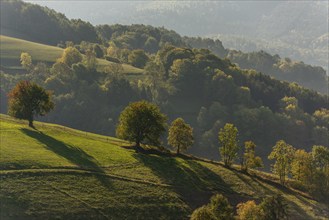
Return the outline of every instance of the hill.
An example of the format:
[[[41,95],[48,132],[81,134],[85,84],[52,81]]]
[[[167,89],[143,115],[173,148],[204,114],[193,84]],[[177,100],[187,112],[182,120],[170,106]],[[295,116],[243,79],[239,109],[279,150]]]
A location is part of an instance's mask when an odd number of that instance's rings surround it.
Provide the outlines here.
[[[94,218],[103,219],[187,219],[194,209],[208,202],[209,197],[216,192],[221,193],[228,197],[231,204],[235,205],[240,202],[252,199],[259,201],[265,196],[277,192],[282,193],[289,204],[291,219],[326,219],[329,209],[324,205],[314,200],[305,194],[289,188],[281,187],[271,175],[263,173],[256,175],[244,175],[237,170],[224,168],[221,164],[204,160],[152,154],[142,154],[128,148],[122,148],[130,143],[115,138],[79,131],[58,125],[36,122],[37,130],[30,129],[24,122],[13,119],[5,115],[1,115],[1,140],[0,177],[1,219],[45,219],[56,218],[61,219],[76,218],[89,219]]]
[[[5,35],[50,45],[63,45],[68,41],[72,42],[83,50],[86,44],[96,44],[103,49],[104,56],[106,51],[111,58],[119,59],[123,63],[129,63],[136,67],[140,66],[128,61],[129,54],[132,50],[141,49],[148,53],[150,58],[168,43],[176,47],[207,48],[221,58],[228,58],[244,67],[248,62],[248,67],[285,81],[295,82],[307,88],[327,94],[328,81],[325,72],[328,52],[326,48],[327,30],[325,23],[327,6],[324,2],[295,4],[287,2],[245,3],[205,2],[152,2],[141,5],[137,1],[130,6],[125,5],[124,9],[118,9],[124,5],[111,2],[97,3],[97,14],[94,18],[112,16],[119,13],[110,13],[107,9],[123,11],[124,16],[131,16],[134,23],[143,23],[132,25],[107,25],[111,19],[103,25],[94,26],[90,23],[80,19],[85,17],[93,6],[85,3],[73,6],[79,8],[77,14],[82,11],[84,6],[89,10],[77,19],[69,19],[64,15],[46,7],[17,0],[5,0],[0,2],[1,6],[1,33]],[[251,38],[260,45],[251,50],[263,50],[278,54],[282,57],[291,57],[293,62],[287,65],[285,61],[276,55],[272,56],[276,61],[273,67],[271,60],[259,58],[249,60],[244,58],[250,54],[243,54],[235,59],[231,56],[227,56],[230,50],[224,48],[221,40],[225,40],[225,44],[228,48],[250,51],[250,42],[239,38],[231,38],[232,34],[236,36],[242,35]],[[220,34],[219,40],[208,38],[181,37],[177,32],[190,35],[213,36]],[[300,59],[307,62],[323,66],[321,67],[308,65],[294,60]],[[76,3],[68,2],[63,2],[64,7],[69,8]],[[152,25],[169,27],[177,31],[150,26],[150,20]],[[229,34],[221,38],[222,34]],[[263,51],[255,53],[261,55]],[[58,3],[49,3],[53,6]],[[231,42],[226,42],[228,37]],[[114,46],[108,51],[109,46]],[[107,15],[104,15],[104,7]],[[295,11],[291,15],[289,11]],[[72,10],[66,13],[71,14]]]
[[[0,35],[0,40],[1,50],[0,54],[1,58],[1,66],[7,69],[16,70],[21,68],[20,61],[20,55],[23,51],[29,53],[32,57],[33,61],[38,62],[44,62],[52,64],[62,55],[63,49],[58,47],[37,43],[21,39]],[[141,74],[144,70],[126,64],[122,64],[123,72],[127,74]],[[113,63],[104,59],[98,59],[98,68],[101,69],[108,65],[114,64]]]
[[[70,18],[79,18],[89,21],[94,25],[105,24],[114,24],[119,23],[123,24],[140,23],[156,26],[163,26],[167,28],[175,30],[182,35],[197,36],[217,36],[224,44],[228,48],[232,48],[246,52],[251,52],[261,50],[298,60],[302,60],[313,65],[320,65],[326,69],[328,65],[328,51],[327,44],[322,44],[326,41],[319,41],[322,36],[328,33],[328,6],[327,2],[323,1],[310,2],[306,1],[297,3],[284,1],[269,1],[263,2],[259,1],[251,2],[209,1],[205,2],[201,1],[153,1],[141,3],[137,1],[116,3],[110,2],[99,2],[96,4],[89,3],[79,4],[79,10],[74,10],[78,4],[70,1],[64,1],[60,3],[49,1],[44,2],[36,1],[28,1],[48,7],[65,14]],[[98,12],[94,14],[92,9]]]

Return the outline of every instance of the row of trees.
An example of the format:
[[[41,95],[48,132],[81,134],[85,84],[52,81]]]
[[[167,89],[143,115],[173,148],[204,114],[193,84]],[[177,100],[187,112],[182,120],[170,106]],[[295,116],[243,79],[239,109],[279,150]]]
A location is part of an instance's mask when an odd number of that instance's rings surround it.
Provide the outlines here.
[[[194,211],[191,216],[191,220],[232,220],[236,219],[241,220],[272,220],[285,219],[289,216],[288,212],[288,208],[287,204],[282,195],[278,194],[264,198],[261,203],[257,205],[254,200],[252,200],[242,203],[240,203],[236,206],[237,210],[237,216],[234,216],[233,208],[230,204],[226,197],[220,194],[216,194],[210,198],[210,203],[199,208]]]

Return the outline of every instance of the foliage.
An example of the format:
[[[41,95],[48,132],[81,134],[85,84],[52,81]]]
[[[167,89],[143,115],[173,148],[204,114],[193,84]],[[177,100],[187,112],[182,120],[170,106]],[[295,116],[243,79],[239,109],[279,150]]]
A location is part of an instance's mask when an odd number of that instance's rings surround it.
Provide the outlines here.
[[[313,177],[313,172],[314,172],[313,168],[313,164],[312,155],[304,150],[303,149],[299,149],[295,151],[291,166],[291,172],[294,179],[301,182],[306,185],[309,185]]]
[[[74,64],[81,62],[83,57],[77,49],[73,47],[69,47],[65,49],[64,50],[62,56],[59,60],[59,62],[63,62],[64,63],[68,66],[70,67]]]
[[[27,54],[29,53],[24,52],[22,54],[21,52],[20,59],[22,67],[26,69],[27,70],[29,70],[31,68],[32,64],[32,59],[31,55]]]
[[[138,101],[130,104],[124,109],[120,115],[119,122],[116,132],[118,137],[127,140],[136,142],[136,147],[140,147],[140,144],[146,140],[149,144],[159,145],[159,139],[165,130],[166,124],[166,116],[160,112],[159,107],[154,104],[144,101]]]
[[[237,138],[238,132],[237,128],[232,124],[227,123],[224,127],[220,129],[219,133],[220,153],[221,157],[224,162],[225,165],[229,167],[231,166],[237,156],[237,153],[239,149],[238,142]]]
[[[234,219],[233,214],[233,209],[229,203],[226,197],[225,197],[221,194],[217,194],[213,196],[212,196],[210,200],[210,203],[201,207],[197,209],[192,213],[191,220],[220,220],[232,220]]]
[[[294,157],[295,150],[292,145],[287,144],[284,140],[279,140],[274,146],[272,151],[268,157],[268,159],[273,160],[274,158],[275,162],[273,166],[272,165],[272,170],[275,174],[279,175],[280,181],[281,184],[284,185],[286,176],[290,173],[291,169],[291,163]]]
[[[238,63],[241,68],[251,69],[251,68],[269,75],[281,80],[285,80],[291,82],[296,82],[301,85],[307,88],[313,89],[326,94],[326,89],[328,86],[328,80],[324,69],[320,67],[311,66],[303,63],[303,62],[292,61],[289,59],[282,59],[277,55],[272,55],[264,51],[245,53],[238,51],[233,50],[228,53],[227,57],[233,62]]]
[[[251,200],[244,203],[239,203],[237,206],[237,211],[238,219],[241,220],[259,220],[264,219],[265,215],[263,209],[258,205],[256,205],[255,201]]]
[[[149,58],[148,57],[143,50],[134,50],[129,54],[128,58],[128,62],[134,66],[140,68],[144,68],[145,65]]]
[[[87,50],[85,55],[83,59],[83,62],[86,67],[86,68],[91,70],[96,69],[97,65],[97,61],[95,52],[90,50]]]
[[[209,208],[209,207],[205,205],[205,206],[200,207],[193,211],[193,212],[191,216],[190,220],[216,220],[216,218]]]
[[[176,118],[172,123],[169,129],[168,140],[168,144],[177,149],[177,154],[178,154],[182,151],[184,151],[191,147],[194,141],[193,134],[193,129],[190,125],[185,123],[185,121],[181,118]]]
[[[9,94],[9,107],[8,114],[16,118],[28,120],[30,125],[28,126],[33,127],[34,116],[43,116],[47,114],[51,110],[54,108],[54,104],[51,99],[51,93],[38,85],[34,83],[27,81],[21,81],[13,88]]]
[[[244,143],[245,151],[243,155],[243,166],[242,164],[243,170],[248,171],[248,169],[263,167],[263,163],[262,159],[258,156],[255,155],[255,150],[256,146],[252,141],[248,141]]]
[[[276,194],[276,195],[264,198],[260,206],[263,210],[265,215],[264,219],[271,220],[283,219],[287,219],[288,217],[288,206],[285,200],[281,194]]]

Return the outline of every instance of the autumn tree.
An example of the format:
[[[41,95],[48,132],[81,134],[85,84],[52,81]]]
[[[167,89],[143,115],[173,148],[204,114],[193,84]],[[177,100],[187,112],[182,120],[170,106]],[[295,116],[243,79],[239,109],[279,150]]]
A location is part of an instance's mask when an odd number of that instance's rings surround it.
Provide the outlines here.
[[[30,54],[26,52],[22,52],[20,56],[20,59],[22,67],[27,70],[30,70],[32,66],[32,58]]]
[[[232,220],[234,219],[233,214],[233,210],[232,206],[228,202],[227,198],[220,194],[215,194],[217,195],[212,196],[210,200],[210,203],[201,207],[197,209],[192,213],[191,220]]]
[[[181,150],[187,150],[193,143],[193,129],[190,125],[185,123],[185,121],[181,118],[177,118],[177,119],[173,121],[169,129],[168,144],[177,149],[177,154],[179,154]]]
[[[312,178],[313,174],[313,164],[312,155],[304,150],[303,149],[299,149],[295,151],[291,166],[291,171],[293,178],[302,183],[306,185],[308,185],[310,182]]]
[[[127,140],[132,141],[136,143],[136,150],[140,149],[140,144],[146,141],[151,144],[157,145],[160,143],[159,139],[165,130],[166,124],[166,116],[160,112],[159,107],[154,104],[150,103],[146,101],[139,101],[129,104],[121,113],[119,119],[119,123],[116,131],[117,137]]]
[[[89,49],[86,52],[86,53],[83,59],[83,63],[86,67],[86,68],[90,70],[95,69],[96,69],[97,65],[97,61],[98,63],[95,52]]]
[[[311,154],[313,159],[313,163],[315,167],[314,172],[311,190],[313,195],[314,195],[319,198],[323,199],[329,202],[329,152],[329,148],[324,146],[318,145],[312,146],[312,150]]]
[[[286,202],[281,194],[277,194],[272,196],[264,198],[260,205],[264,213],[264,219],[269,220],[287,219],[288,217],[288,206]]]
[[[255,220],[264,219],[265,215],[263,210],[262,207],[261,207],[255,203],[256,202],[252,200],[244,203],[239,203],[237,206],[237,212],[238,218],[236,219],[243,220]]]
[[[249,168],[250,169],[257,168],[264,166],[263,165],[262,159],[258,156],[255,155],[255,151],[256,145],[251,141],[247,141],[244,143],[245,151],[243,155],[243,160],[242,169],[247,172]]]
[[[62,56],[58,61],[64,63],[70,67],[74,64],[77,63],[81,62],[83,58],[81,54],[76,48],[72,47],[66,47],[68,48],[64,49]]]
[[[9,105],[8,114],[16,118],[20,119],[24,119],[29,121],[29,127],[33,127],[34,116],[43,116],[47,114],[51,110],[54,108],[54,104],[51,99],[51,93],[40,86],[34,83],[27,81],[22,81],[17,84],[9,94]]]
[[[268,159],[273,160],[274,158],[275,162],[273,166],[272,165],[272,170],[275,174],[279,175],[280,181],[281,184],[284,185],[286,176],[287,176],[291,169],[291,163],[294,157],[294,152],[295,150],[292,145],[287,144],[284,140],[281,140],[277,142],[272,151],[268,157]]]
[[[220,153],[221,157],[224,162],[225,166],[226,166],[230,167],[237,156],[237,154],[238,150],[239,150],[237,137],[238,133],[238,129],[232,124],[227,123],[224,127],[220,129],[219,133]]]

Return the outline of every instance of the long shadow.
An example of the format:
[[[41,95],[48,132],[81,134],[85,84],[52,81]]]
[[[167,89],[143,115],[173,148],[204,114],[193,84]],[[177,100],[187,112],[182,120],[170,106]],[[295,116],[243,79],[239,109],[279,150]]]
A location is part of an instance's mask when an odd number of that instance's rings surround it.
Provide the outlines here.
[[[233,190],[224,181],[221,177],[209,169],[192,160],[185,160],[185,163],[179,163],[174,157],[158,156],[150,154],[147,155],[138,153],[133,156],[147,167],[151,169],[153,173],[161,179],[164,183],[172,185],[173,189],[188,206],[192,209],[199,207],[209,202],[209,198],[216,192],[226,195],[230,195],[235,194]]]
[[[313,207],[313,205],[309,202],[305,200],[305,198],[302,199],[302,196],[299,195],[294,192],[290,189],[285,187],[278,183],[272,182],[274,181],[267,180],[261,177],[257,176],[252,176],[250,177],[254,180],[253,181],[257,182],[259,186],[263,188],[266,191],[266,195],[274,195],[278,193],[276,192],[264,185],[264,183],[271,185],[278,189],[282,192],[287,195],[295,196],[298,200],[299,199],[307,205],[311,207]],[[297,219],[312,219],[312,217],[308,214],[298,205],[294,201],[285,199],[288,203],[288,212],[292,213],[296,216],[298,216]]]
[[[65,143],[54,138],[41,132],[31,130],[23,128],[22,127],[21,131],[28,136],[35,139],[44,145],[46,149],[50,150],[62,157],[63,157],[80,168],[88,170],[95,171],[101,175],[94,175],[104,186],[109,187],[110,183],[108,179],[104,174],[106,174],[104,170],[98,165],[94,158],[79,148],[73,146]]]

